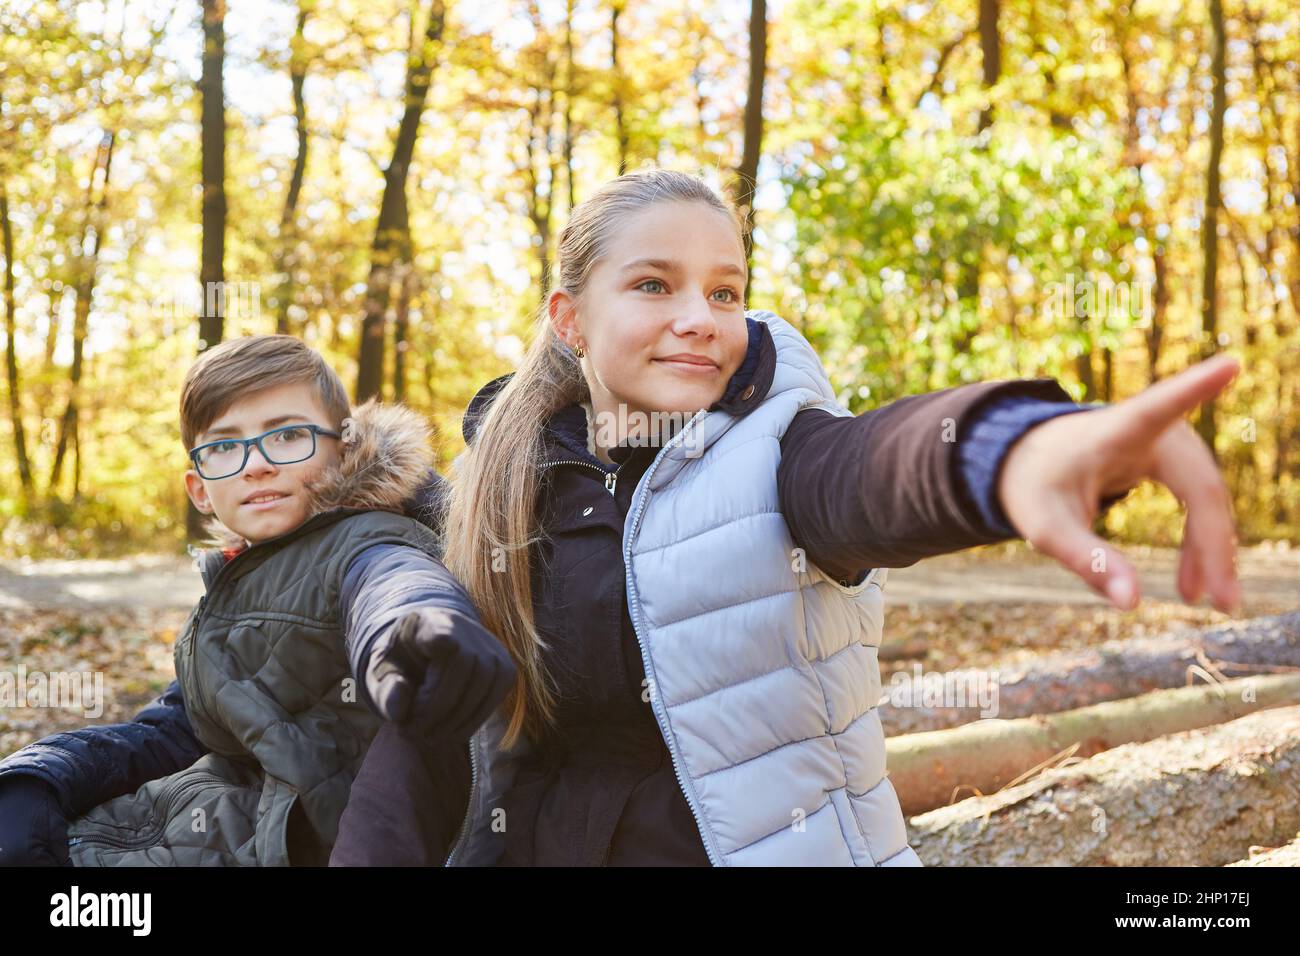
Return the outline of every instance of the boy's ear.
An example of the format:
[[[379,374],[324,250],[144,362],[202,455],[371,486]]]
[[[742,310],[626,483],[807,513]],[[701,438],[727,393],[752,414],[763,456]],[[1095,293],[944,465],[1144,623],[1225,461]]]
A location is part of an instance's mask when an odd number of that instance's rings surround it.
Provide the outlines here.
[[[204,514],[213,514],[213,508],[202,479],[194,469],[185,472],[184,478],[186,492],[190,500],[198,511]]]

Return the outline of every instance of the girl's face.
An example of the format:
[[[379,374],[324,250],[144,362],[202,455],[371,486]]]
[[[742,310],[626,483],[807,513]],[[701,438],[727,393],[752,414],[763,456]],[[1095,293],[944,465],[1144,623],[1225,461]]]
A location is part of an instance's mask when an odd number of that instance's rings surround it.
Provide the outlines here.
[[[729,216],[700,202],[666,201],[654,204],[626,218],[593,270],[581,298],[575,301],[565,289],[554,290],[549,301],[550,317],[559,336],[571,346],[582,345],[587,355],[581,360],[596,414],[640,413],[677,412],[692,414],[717,402],[746,355],[748,336],[743,300],[747,272],[743,247]]]

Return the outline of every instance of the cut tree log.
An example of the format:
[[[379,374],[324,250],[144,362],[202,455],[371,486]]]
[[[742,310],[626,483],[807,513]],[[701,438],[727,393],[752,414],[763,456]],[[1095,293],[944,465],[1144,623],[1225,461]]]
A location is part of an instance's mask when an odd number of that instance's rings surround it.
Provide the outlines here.
[[[1218,726],[1118,747],[1068,767],[1051,769],[1029,781],[988,797],[976,797],[911,818],[908,839],[926,866],[1072,866],[1095,865],[1142,866],[1217,866],[1246,859],[1251,846],[1279,846],[1300,831],[1300,706],[1261,711]]]
[[[1063,712],[1016,719],[986,719],[952,729],[911,734],[887,739],[887,770],[905,813],[919,813],[952,803],[955,797],[973,794],[991,794],[1037,768],[1071,757],[1085,758],[1125,743],[1151,740],[1160,736],[1226,722],[1260,709],[1300,704],[1300,673],[1249,677],[1212,685],[1160,691]]]
[[[1300,833],[1296,838],[1289,843],[1276,848],[1250,847],[1250,854],[1247,858],[1226,864],[1230,867],[1300,867]]]
[[[1284,672],[1293,667],[1300,674],[1300,613],[1290,613],[1203,630],[1187,629],[1144,639],[1107,642],[1094,649],[1057,652],[1012,669],[966,669],[948,672],[946,681],[956,687],[977,687],[996,679],[998,717],[1015,718],[1056,712],[1136,696],[1152,690],[1185,686],[1197,668],[1223,678],[1236,678],[1255,673]],[[925,681],[945,680],[945,674],[898,672],[887,683],[887,693],[877,710],[886,734],[892,736],[956,727],[981,718],[979,706],[944,706],[942,698],[927,706]],[[908,706],[895,706],[894,701],[908,702]]]

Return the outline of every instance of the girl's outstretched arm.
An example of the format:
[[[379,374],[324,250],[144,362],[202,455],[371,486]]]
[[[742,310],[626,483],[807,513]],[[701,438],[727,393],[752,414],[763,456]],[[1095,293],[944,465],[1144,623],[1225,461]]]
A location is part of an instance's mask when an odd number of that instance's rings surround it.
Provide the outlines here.
[[[1007,449],[1032,427],[1050,418],[1090,407],[1073,403],[1061,387],[1051,378],[980,383],[907,397],[850,419],[812,408],[798,413],[783,438],[778,483],[783,512],[796,544],[803,548],[809,561],[839,579],[852,584],[861,572],[874,567],[906,567],[921,559],[1015,536],[997,502],[995,477]]]
[[[783,456],[778,475],[783,512],[793,536],[811,562],[844,581],[867,567],[904,567],[922,558],[1019,535],[1123,609],[1135,607],[1140,592],[1136,571],[1122,554],[1090,530],[1097,515],[1145,478],[1165,484],[1186,507],[1187,515],[1178,579],[1179,590],[1190,603],[1208,589],[1216,608],[1233,611],[1241,599],[1235,566],[1235,529],[1228,491],[1210,450],[1182,417],[1223,390],[1240,368],[1234,359],[1221,356],[1200,363],[1120,403],[1106,406],[1075,406],[1053,380],[981,383],[906,398],[852,419],[809,410],[798,414],[782,441]],[[1030,424],[1017,434],[1005,400],[1013,395],[1064,402],[1060,414],[1035,421],[1036,412],[1019,418]]]

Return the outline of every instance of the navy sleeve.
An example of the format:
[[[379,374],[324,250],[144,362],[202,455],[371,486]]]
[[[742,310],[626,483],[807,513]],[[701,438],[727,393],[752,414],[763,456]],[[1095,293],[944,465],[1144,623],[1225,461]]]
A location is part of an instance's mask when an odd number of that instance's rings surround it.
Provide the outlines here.
[[[148,781],[175,773],[193,764],[207,750],[194,735],[185,710],[179,682],[173,681],[163,694],[136,715],[131,723],[96,726],[52,735],[30,744],[0,762],[0,783],[9,775],[22,774],[34,776],[53,786],[64,814],[75,817],[114,797],[133,792]]]
[[[376,709],[369,685],[371,657],[376,649],[392,637],[396,624],[407,614],[421,607],[447,616],[451,633],[463,632],[477,641],[482,633],[477,612],[468,594],[460,583],[442,563],[419,549],[395,544],[381,544],[364,549],[345,570],[340,599],[340,613],[345,626],[347,654],[363,700],[372,710]]]
[[[1018,537],[1018,533],[1008,520],[998,500],[998,480],[1007,454],[1015,443],[1034,426],[1061,415],[1105,406],[1048,401],[1011,395],[991,402],[976,414],[964,440],[959,442],[958,453],[961,472],[971,498],[974,502],[989,533],[1006,538]]]

